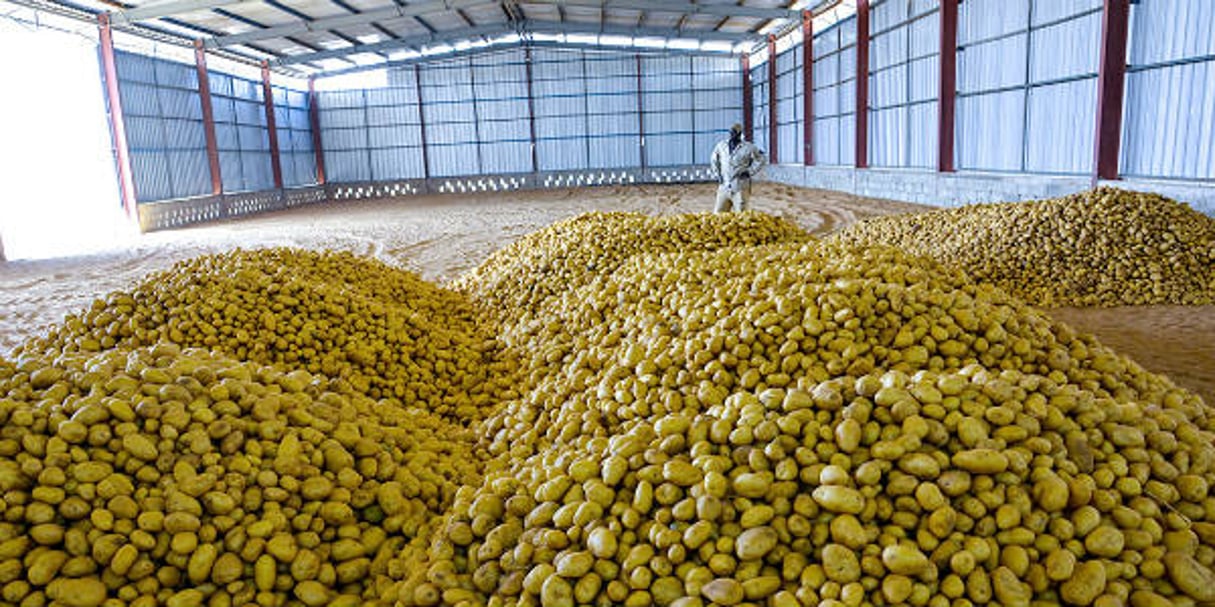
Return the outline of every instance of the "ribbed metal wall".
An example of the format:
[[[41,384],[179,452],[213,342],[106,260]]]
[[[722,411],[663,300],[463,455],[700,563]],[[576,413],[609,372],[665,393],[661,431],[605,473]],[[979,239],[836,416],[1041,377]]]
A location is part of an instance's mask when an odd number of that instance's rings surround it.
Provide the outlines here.
[[[585,55],[587,115],[590,127],[588,135],[588,168],[621,168],[641,166],[641,125],[638,99],[637,58],[624,55],[603,55],[590,53]]]
[[[157,58],[119,51],[115,55],[121,99],[124,112],[137,202],[147,202],[208,194],[211,190],[210,176],[195,66]]]
[[[814,149],[816,163],[826,165],[853,165],[855,155],[856,43],[856,16],[841,21],[820,33],[816,33],[813,40],[814,66]]]
[[[440,177],[475,174],[479,171],[480,157],[477,115],[473,92],[473,77],[468,58],[453,60],[421,66],[420,73],[422,108],[427,134],[429,171],[431,176]]]
[[[280,161],[283,173],[283,181],[285,188],[316,184],[316,170],[309,114],[307,93],[279,86],[273,86],[275,115],[280,151]]]
[[[737,57],[657,56],[545,48],[531,51],[537,166],[532,167],[527,88],[527,56],[522,49],[511,49],[421,65],[421,100],[431,177],[575,170],[614,169],[707,164],[714,145],[741,116],[741,75]],[[388,88],[319,92],[321,129],[328,177],[333,182],[372,181],[421,177],[422,138],[412,67],[389,73]]]
[[[218,72],[211,72],[209,76],[216,133],[224,191],[229,193],[265,190],[274,188],[266,113],[261,82]]]
[[[956,137],[958,165],[962,169],[1071,174],[1091,172],[1101,23],[1101,0],[967,0],[959,9],[958,99]]]
[[[692,57],[694,106],[693,125],[694,164],[703,165],[708,164],[713,149],[718,141],[727,136],[731,124],[742,122],[741,68],[740,61],[735,57]]]
[[[1215,84],[1215,3],[1208,0],[1141,0],[1132,5],[1130,28],[1129,71],[1127,77],[1121,170],[1125,175],[1208,180],[1215,179]]]
[[[319,117],[321,128],[321,136],[327,180],[337,182],[370,180],[372,164],[370,158],[371,145],[369,141],[367,95],[361,90],[318,92]],[[386,120],[403,119],[400,115],[408,110],[403,106],[400,112],[393,112],[391,119],[377,111],[377,116]],[[386,89],[393,92],[399,89]]]
[[[753,143],[766,154],[770,144],[770,133],[769,129],[770,115],[768,107],[770,98],[769,94],[768,71],[765,62],[751,67]],[[757,63],[758,55],[752,55],[752,61]],[[763,56],[766,60],[766,52]]]
[[[803,77],[802,70],[803,60],[801,46],[797,45],[777,55],[776,65],[777,69],[777,101],[778,161],[783,164],[802,164],[804,157],[804,150],[802,142],[804,105],[803,100]]]
[[[532,171],[530,132],[526,117],[528,109],[527,100],[526,58],[519,51],[472,56],[474,102],[476,106],[478,145],[480,164],[479,173],[488,174],[521,173]]]
[[[872,6],[871,23],[869,130],[869,161],[872,166],[899,167],[933,167],[936,160],[937,138],[937,91],[939,80],[939,9],[936,2],[924,0],[884,0]]]
[[[692,165],[696,155],[694,149],[695,132],[693,123],[694,91],[691,57],[683,56],[667,57],[646,57],[642,59],[642,104],[644,111],[643,119],[646,130],[645,152],[647,166]]]
[[[538,49],[532,52],[533,66],[533,83],[538,163],[538,169],[544,171],[589,169],[589,155],[590,149],[585,65],[582,52],[553,49]]]

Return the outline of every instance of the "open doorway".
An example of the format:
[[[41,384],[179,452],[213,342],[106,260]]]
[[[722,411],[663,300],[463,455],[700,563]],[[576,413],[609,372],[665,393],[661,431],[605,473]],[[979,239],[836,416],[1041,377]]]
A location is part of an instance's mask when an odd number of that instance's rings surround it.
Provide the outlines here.
[[[122,210],[105,107],[95,36],[87,29],[80,33],[39,23],[36,13],[26,11],[6,15],[0,10],[0,89],[0,122],[4,135],[0,140],[0,237],[6,259],[33,259],[77,255],[113,248],[129,241],[139,232]]]

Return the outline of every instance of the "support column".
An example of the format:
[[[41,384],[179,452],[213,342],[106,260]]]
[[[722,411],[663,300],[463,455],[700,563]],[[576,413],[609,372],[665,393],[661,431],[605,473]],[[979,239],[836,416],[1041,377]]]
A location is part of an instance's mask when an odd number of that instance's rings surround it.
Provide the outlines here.
[[[261,71],[264,96],[264,102],[268,131],[268,136],[271,158],[271,163],[275,189],[283,189],[283,180],[280,150],[277,131],[270,72],[268,62],[263,61]]]
[[[813,71],[813,19],[810,10],[802,11],[803,58],[803,166],[814,166],[814,82]]]
[[[938,104],[938,158],[937,167],[939,172],[955,172],[955,125],[958,6],[959,0],[942,0],[940,10],[939,77]]]
[[[219,195],[223,192],[221,168],[219,157],[215,127],[204,43],[202,39],[196,39],[194,43],[196,68],[200,101],[212,190],[212,195]]]
[[[869,23],[870,9],[869,0],[857,0],[857,17],[856,80],[855,85],[856,95],[855,118],[855,168],[868,168],[867,140],[868,130],[868,97],[870,32]]]
[[[754,141],[753,122],[753,94],[751,77],[750,72],[750,59],[749,54],[744,53],[741,57],[742,77],[742,97],[744,137],[749,141]]]
[[[533,81],[532,53],[530,47],[525,48],[525,62],[527,93],[529,134],[530,140],[530,151],[533,173],[539,173],[538,154],[538,147],[536,129]]]
[[[105,83],[105,94],[107,102],[111,136],[115,155],[119,181],[121,202],[124,209],[129,218],[136,218],[136,194],[133,178],[130,155],[118,83],[112,34],[109,17],[107,13],[100,13],[98,17],[99,23],[99,45]]]
[[[309,120],[315,159],[317,185],[322,185],[326,184],[325,166],[321,130],[319,107],[315,90],[315,77],[309,76]]]
[[[1129,14],[1129,0],[1105,0],[1102,18],[1102,43],[1099,69],[1094,158],[1093,185],[1100,179],[1118,179],[1123,107],[1125,84]]]
[[[639,135],[640,166],[643,171],[647,168],[647,164],[645,144],[645,133],[643,85],[642,74],[642,59],[640,53],[635,56],[636,64],[636,89]]]
[[[417,107],[422,151],[423,169],[424,178],[429,180],[431,176],[429,164],[429,158],[426,121],[425,116],[420,75],[420,68],[418,64],[414,64],[414,76],[418,102]]]
[[[767,41],[767,48],[769,57],[768,68],[768,109],[770,162],[778,165],[779,134],[777,120],[778,113],[776,54],[775,35],[769,35]]]

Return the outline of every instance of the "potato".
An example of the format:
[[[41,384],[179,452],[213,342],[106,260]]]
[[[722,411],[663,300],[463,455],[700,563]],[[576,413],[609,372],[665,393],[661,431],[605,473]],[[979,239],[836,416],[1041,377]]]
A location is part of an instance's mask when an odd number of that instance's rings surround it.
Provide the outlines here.
[[[69,607],[96,607],[100,605],[106,600],[108,593],[106,586],[98,579],[94,577],[86,578],[62,578],[54,580],[47,588],[47,596]]]
[[[714,603],[725,606],[735,605],[743,601],[745,597],[744,586],[734,579],[726,578],[721,578],[712,580],[701,588],[701,592],[704,597]]]
[[[736,554],[740,560],[760,559],[775,547],[779,538],[777,532],[770,527],[763,526],[746,530],[735,541]]]
[[[858,514],[863,511],[865,504],[865,498],[859,491],[846,487],[831,485],[824,485],[815,488],[812,494],[815,501],[826,510],[839,513]]]
[[[1177,552],[1169,552],[1164,556],[1163,561],[1171,581],[1186,595],[1198,602],[1203,603],[1215,601],[1215,573],[1188,554]]]
[[[822,566],[827,578],[842,584],[857,581],[861,575],[861,565],[855,553],[846,547],[838,544],[828,544],[822,550]]]
[[[914,576],[924,572],[930,565],[928,558],[916,547],[905,544],[894,544],[883,549],[881,555],[882,564],[890,571],[896,574]]]
[[[1064,601],[1071,605],[1084,606],[1091,605],[1106,588],[1107,576],[1105,567],[1098,561],[1086,561],[1079,564],[1071,578],[1063,582],[1060,588],[1060,595]]]

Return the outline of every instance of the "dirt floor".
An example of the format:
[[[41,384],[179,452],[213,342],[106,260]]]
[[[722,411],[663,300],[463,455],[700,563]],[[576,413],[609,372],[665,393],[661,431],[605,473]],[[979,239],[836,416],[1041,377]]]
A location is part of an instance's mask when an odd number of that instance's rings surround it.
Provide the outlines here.
[[[0,263],[0,355],[111,290],[127,289],[147,273],[166,268],[178,260],[239,247],[292,246],[314,249],[346,249],[411,268],[431,280],[446,281],[481,262],[489,253],[521,236],[553,222],[592,210],[640,211],[657,215],[711,210],[713,195],[712,185],[608,187],[509,193],[442,195],[321,205],[145,235],[132,247],[90,256],[42,261]],[[1047,312],[1131,356],[1147,369],[1168,375],[1178,384],[1200,393],[1208,403],[1215,404],[1215,307],[1159,307],[1105,309],[1062,309]],[[926,210],[918,205],[773,184],[759,184],[752,204],[756,209],[789,218],[815,234],[826,234],[866,216]]]

